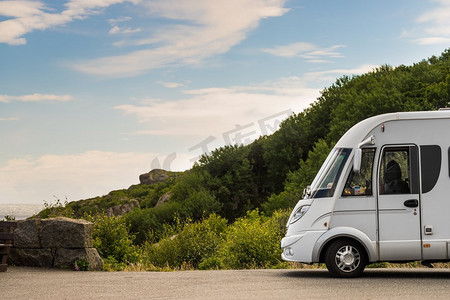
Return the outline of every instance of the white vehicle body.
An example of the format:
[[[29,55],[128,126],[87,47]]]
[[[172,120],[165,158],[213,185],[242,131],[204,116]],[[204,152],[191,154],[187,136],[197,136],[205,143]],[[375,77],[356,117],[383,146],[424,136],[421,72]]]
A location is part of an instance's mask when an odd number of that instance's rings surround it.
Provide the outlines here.
[[[425,262],[446,261],[450,260],[450,176],[449,166],[450,146],[450,110],[441,111],[392,113],[376,116],[362,121],[354,126],[339,140],[323,165],[303,199],[298,202],[293,211],[288,222],[286,236],[281,240],[282,258],[287,261],[310,263],[326,262],[331,272],[339,276],[356,276],[360,274],[366,264],[374,262],[401,262],[421,260]],[[362,269],[354,270],[358,267],[354,261],[361,258]],[[331,270],[329,265],[336,262],[338,271]],[[351,253],[352,245],[360,251],[356,254]],[[349,246],[338,244],[339,240],[345,240]],[[330,249],[334,242],[335,248]]]

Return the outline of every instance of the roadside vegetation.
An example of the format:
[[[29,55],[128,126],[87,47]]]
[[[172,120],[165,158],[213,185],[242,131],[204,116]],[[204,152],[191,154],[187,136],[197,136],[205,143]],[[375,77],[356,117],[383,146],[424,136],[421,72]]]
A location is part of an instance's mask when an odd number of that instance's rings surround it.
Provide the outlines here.
[[[280,130],[269,136],[263,136],[247,146],[225,146],[215,150],[209,155],[204,155],[192,169],[183,173],[167,172],[167,180],[152,184],[141,184],[100,197],[67,203],[48,204],[37,216],[43,218],[59,215],[77,218],[86,218],[95,224],[94,237],[95,246],[104,259],[106,270],[170,270],[203,269],[281,268],[290,267],[286,262],[281,261],[279,243],[285,232],[285,225],[290,211],[301,196],[303,189],[310,183],[334,144],[351,126],[364,119],[378,114],[401,111],[434,110],[450,106],[450,50],[446,50],[441,56],[427,59],[410,66],[393,67],[385,65],[363,75],[339,78],[333,85],[323,90],[320,97],[303,112],[293,115],[281,123]],[[129,205],[134,203],[129,211],[118,216],[111,215],[112,208]]]

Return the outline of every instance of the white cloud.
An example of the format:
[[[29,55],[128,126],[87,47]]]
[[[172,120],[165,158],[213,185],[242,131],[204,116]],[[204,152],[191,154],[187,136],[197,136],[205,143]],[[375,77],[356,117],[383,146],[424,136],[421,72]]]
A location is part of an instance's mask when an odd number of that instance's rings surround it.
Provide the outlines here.
[[[118,34],[120,32],[120,28],[116,25],[114,26],[110,29],[109,34]]]
[[[120,33],[121,32],[123,34],[131,34],[140,32],[143,30],[140,28],[124,28],[126,29],[121,29]]]
[[[313,50],[317,48],[316,46],[310,43],[301,42],[297,42],[297,43],[290,44],[288,45],[278,46],[274,48],[268,49],[263,49],[262,51],[276,56],[287,57],[292,58],[290,57],[295,57],[299,56],[300,53],[305,53]]]
[[[336,77],[347,75],[357,75],[371,71],[379,66],[367,64],[351,69],[336,69],[307,73],[300,78],[295,76],[280,79],[276,81],[247,86],[219,87],[188,90],[183,91],[186,96],[183,100],[172,101],[148,98],[143,100],[140,105],[123,104],[113,107],[124,113],[135,117],[142,125],[142,129],[126,134],[140,135],[170,136],[201,140],[211,136],[221,139],[222,143],[214,146],[223,146],[223,135],[239,126],[252,124],[245,133],[255,132],[250,136],[254,138],[264,133],[257,122],[286,111],[301,112],[320,96],[320,89],[307,87],[313,83],[317,86],[321,83],[325,85],[335,81]]]
[[[140,50],[117,56],[105,57],[85,62],[77,62],[72,68],[82,72],[106,76],[128,76],[138,74],[154,68],[159,68],[175,64],[188,64],[197,63],[211,56],[224,53],[244,39],[251,30],[255,29],[263,18],[280,16],[289,10],[283,8],[285,0],[236,0],[220,1],[198,0],[97,0],[93,1],[81,0],[70,0],[64,4],[64,9],[60,12],[54,12],[39,1],[6,1],[0,2],[0,16],[7,16],[7,20],[0,22],[0,42],[7,43],[11,45],[22,45],[26,43],[25,35],[35,30],[45,30],[52,27],[64,25],[76,19],[83,19],[111,5],[127,2],[141,5],[150,15],[156,18],[164,18],[174,23],[158,30],[149,36],[132,41],[118,41],[113,44],[119,46],[133,44],[133,45],[147,46]],[[122,27],[117,24],[130,21],[129,16],[108,20],[112,27],[109,33],[128,35],[142,32],[142,28]]]
[[[133,41],[121,41],[114,44],[118,46],[133,44],[147,47],[143,49],[122,55],[106,57],[85,62],[79,62],[73,65],[74,69],[86,73],[107,76],[132,76],[152,69],[164,67],[176,64],[190,64],[197,63],[206,58],[229,51],[229,49],[243,40],[251,30],[256,28],[261,20],[268,17],[282,16],[288,10],[283,7],[285,0],[235,0],[221,1],[199,0],[154,0],[141,2],[153,17],[173,20],[176,25],[169,25],[156,31],[150,36]]]
[[[323,71],[311,72],[305,73],[304,78],[308,81],[312,82],[320,80],[321,81],[334,81],[338,77],[345,75],[350,75],[348,76],[355,75],[363,74],[369,72],[370,72],[379,67],[379,65],[368,64],[364,64],[355,68],[349,69],[334,69]]]
[[[263,52],[271,54],[277,56],[290,58],[295,57],[299,57],[304,58],[313,63],[320,63],[327,62],[321,58],[327,57],[330,58],[340,58],[344,56],[335,50],[345,47],[344,45],[334,45],[330,47],[326,48],[320,48],[314,44],[302,42],[299,42],[290,44],[279,46],[272,48],[261,49]]]
[[[157,83],[167,88],[176,88],[184,86],[185,85],[180,83],[174,82],[168,82],[158,81]]]
[[[126,2],[131,2],[136,3],[140,0],[95,0],[91,1],[85,0],[71,0],[64,4],[65,8],[62,12],[54,13],[40,1],[4,1],[0,2],[0,16],[4,16],[8,18],[7,20],[0,22],[0,43],[6,43],[12,45],[21,45],[26,44],[26,40],[23,36],[35,30],[45,30],[49,28],[66,24],[76,19],[83,19],[90,15],[98,13],[100,9],[107,7],[111,5]]]
[[[417,44],[422,45],[434,45],[445,44],[449,45],[450,43],[450,37],[447,38],[443,37],[429,37],[425,38],[422,38],[414,40]]]
[[[123,22],[127,22],[132,20],[132,18],[128,16],[126,17],[122,17],[114,19],[109,19],[108,22],[112,25],[116,25]]]
[[[7,203],[40,203],[44,200],[53,200],[53,194],[62,199],[67,196],[69,201],[103,195],[112,190],[126,188],[133,184],[139,183],[138,175],[150,171],[153,160],[158,157],[155,153],[123,153],[96,151],[89,151],[84,153],[65,155],[46,155],[35,158],[19,158],[10,160],[0,167],[0,202]],[[159,160],[164,161],[164,156],[159,154]],[[172,169],[178,169],[175,162]],[[179,154],[179,158],[184,157]]]
[[[110,29],[109,34],[130,34],[137,33],[143,30],[140,28],[120,28],[119,26],[115,25]]]
[[[19,120],[19,118],[13,117],[11,118],[0,118],[0,121],[15,121]]]
[[[61,95],[45,94],[41,94],[35,93],[37,94],[33,94],[18,96],[4,95],[0,95],[0,103],[9,103],[14,101],[25,102],[32,102],[53,101],[57,101],[62,102],[69,101],[73,99],[73,97],[69,95]]]
[[[109,19],[108,21],[111,25],[112,27],[108,33],[112,35],[116,34],[120,34],[124,35],[138,33],[142,31],[142,28],[134,28],[128,27],[124,28],[117,25],[120,23],[122,23],[131,21],[133,19],[130,17],[119,17],[121,18],[113,19]],[[120,41],[113,44],[116,46],[121,46],[125,43],[124,41]]]
[[[427,33],[438,36],[438,35],[442,35],[446,36],[450,35],[450,1],[446,0],[433,1],[440,4],[441,6],[436,8],[421,15],[416,21],[419,23],[426,23],[431,24],[426,29]]]
[[[305,108],[319,96],[319,90],[305,87],[303,79],[296,77],[282,79],[276,82],[270,82],[252,86],[239,86],[227,88],[212,88],[183,91],[186,95],[191,96],[185,99],[176,101],[156,101],[142,105],[119,105],[114,108],[135,116],[141,123],[145,124],[145,128],[133,134],[146,134],[166,136],[170,135],[177,136],[203,138],[211,135],[219,137],[224,133],[234,129],[237,124],[242,125],[253,123],[257,127],[257,121],[287,110],[300,111]],[[259,129],[255,128],[259,133]]]
[[[418,39],[414,40],[417,44],[424,45],[439,44],[448,45],[450,40],[450,0],[436,0],[432,2],[438,3],[438,7],[424,13],[417,18],[416,22],[424,26],[423,31],[426,36]]]
[[[331,61],[327,60],[315,59],[311,59],[306,61],[309,61],[307,62],[314,63],[318,63],[316,64],[323,63],[331,63]]]

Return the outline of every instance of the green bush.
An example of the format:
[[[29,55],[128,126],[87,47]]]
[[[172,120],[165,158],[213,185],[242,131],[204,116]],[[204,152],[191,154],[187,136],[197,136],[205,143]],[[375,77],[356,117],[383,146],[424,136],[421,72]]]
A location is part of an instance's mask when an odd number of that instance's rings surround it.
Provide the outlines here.
[[[119,263],[133,263],[138,261],[139,257],[138,248],[133,245],[133,235],[130,235],[126,226],[125,220],[121,217],[108,217],[105,215],[97,215],[93,217],[88,217],[89,221],[94,222],[93,241],[94,246],[97,250],[102,258]]]
[[[170,201],[180,203],[182,206],[182,210],[178,214],[198,220],[213,213],[218,213],[221,211],[222,205],[210,191],[204,188],[211,179],[208,173],[198,167],[195,167],[189,172],[172,188],[171,193]]]
[[[223,261],[220,257],[216,256],[212,256],[212,257],[207,258],[200,263],[198,267],[201,270],[217,270],[224,269],[224,265]]]
[[[200,189],[199,191],[195,191],[191,192],[183,204],[184,212],[185,215],[194,219],[201,219],[202,217],[210,215],[210,214],[219,212],[222,206],[210,192],[204,189]]]
[[[276,211],[280,209],[284,209],[293,208],[300,199],[302,194],[295,192],[287,191],[285,190],[278,194],[273,194],[268,198],[267,202],[263,203],[261,207],[265,214],[268,216],[272,215]]]
[[[281,262],[280,240],[284,234],[284,224],[282,224],[286,219],[287,213],[276,213],[270,218],[264,217],[260,215],[258,209],[247,213],[247,216],[239,219],[233,224],[229,226],[225,232],[225,237],[223,242],[220,246],[216,263],[223,263],[223,267],[231,269],[260,268],[268,268],[278,266]]]
[[[204,188],[206,182],[211,179],[208,173],[203,170],[197,166],[195,166],[185,174],[182,180],[178,181],[171,190],[172,192],[171,201],[182,202],[188,197],[189,193],[190,194],[203,188]]]
[[[124,216],[131,234],[135,235],[134,243],[140,245],[148,241],[155,242],[161,238],[165,224],[174,224],[177,217],[180,218],[186,217],[183,213],[184,210],[182,204],[174,202],[168,202],[156,207],[141,209],[135,209]]]
[[[183,225],[177,224],[176,227],[181,228],[176,235],[167,236],[155,244],[147,243],[144,247],[144,255],[148,263],[160,268],[168,267],[172,269],[179,269],[187,265],[193,268],[197,268],[200,263],[216,254],[218,247],[222,240],[222,234],[226,227],[227,221],[223,218],[213,214],[206,219],[196,222],[188,221]],[[172,231],[166,229],[166,235]]]
[[[79,259],[74,262],[74,269],[77,271],[88,271],[89,269],[89,262],[87,260],[83,259]]]
[[[139,185],[133,186],[128,189],[130,197],[140,199],[140,208],[149,208],[154,207],[157,203],[161,196],[170,191],[173,186],[172,181],[161,183],[157,183],[150,185]]]

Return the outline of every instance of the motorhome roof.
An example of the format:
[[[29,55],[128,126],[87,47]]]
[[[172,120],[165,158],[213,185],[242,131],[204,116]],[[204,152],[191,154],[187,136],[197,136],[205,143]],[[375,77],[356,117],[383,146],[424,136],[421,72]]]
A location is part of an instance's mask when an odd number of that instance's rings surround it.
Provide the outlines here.
[[[438,111],[430,111],[408,112],[401,112],[384,114],[368,118],[358,123],[348,130],[341,138],[336,145],[336,147],[349,148],[354,148],[361,142],[368,137],[368,134],[376,127],[382,124],[390,121],[403,120],[412,120],[450,118],[450,110],[440,110]]]

